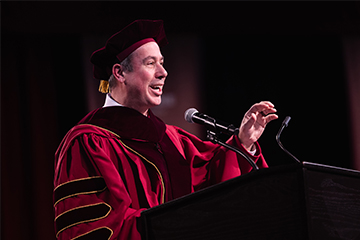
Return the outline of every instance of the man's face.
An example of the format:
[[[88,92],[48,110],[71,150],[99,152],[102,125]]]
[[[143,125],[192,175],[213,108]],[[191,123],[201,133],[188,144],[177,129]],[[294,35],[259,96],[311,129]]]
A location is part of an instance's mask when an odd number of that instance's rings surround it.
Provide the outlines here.
[[[133,70],[132,72],[124,72],[126,93],[126,97],[124,105],[135,109],[145,114],[149,108],[159,105],[161,102],[161,97],[165,80],[167,73],[163,66],[164,59],[156,42],[150,42],[143,45],[133,52],[132,62]]]

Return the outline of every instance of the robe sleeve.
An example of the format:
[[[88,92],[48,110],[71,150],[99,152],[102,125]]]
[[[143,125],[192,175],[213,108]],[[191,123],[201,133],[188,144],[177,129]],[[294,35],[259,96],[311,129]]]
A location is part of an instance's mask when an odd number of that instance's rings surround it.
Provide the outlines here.
[[[66,138],[67,142],[63,142],[61,146],[56,154],[54,183],[55,187],[54,193],[55,225],[57,239],[95,239],[99,240],[106,239],[141,239],[138,227],[137,220],[143,209],[137,209],[133,207],[134,203],[132,201],[125,183],[126,176],[123,176],[125,166],[121,166],[118,160],[121,149],[116,139],[108,136],[104,137],[91,133]]]
[[[157,197],[149,190],[151,186],[146,186],[150,181],[142,161],[127,151],[114,134],[100,129],[82,125],[82,129],[69,132],[60,145],[55,158],[54,194],[55,226],[57,238],[62,240],[73,239],[79,240],[84,239],[128,239],[141,240],[141,227],[138,221],[144,208],[140,208],[139,200],[145,197],[138,195],[137,188],[143,188],[148,202],[148,208],[158,205]],[[172,126],[168,126],[167,133],[177,149],[187,162],[190,167],[192,191],[200,189],[229,179],[251,171],[251,166],[240,156],[225,148],[207,141],[202,141],[195,136],[179,128]],[[259,145],[257,145],[258,152],[252,158],[260,168],[267,167]],[[227,143],[238,147],[245,151],[237,137],[231,137]],[[127,159],[131,156],[131,160]]]
[[[191,179],[193,191],[195,191],[210,186],[250,172],[252,169],[251,165],[243,157],[232,151],[226,148],[208,141],[202,141],[197,137],[175,126],[167,125],[167,133],[179,151],[189,163],[191,170]],[[256,163],[259,168],[266,168],[268,166],[262,154],[260,146],[256,141],[256,146],[257,150],[254,156],[247,152],[247,151],[242,145],[237,136],[231,136],[227,142],[229,144],[238,148],[244,152],[248,153],[249,157]]]

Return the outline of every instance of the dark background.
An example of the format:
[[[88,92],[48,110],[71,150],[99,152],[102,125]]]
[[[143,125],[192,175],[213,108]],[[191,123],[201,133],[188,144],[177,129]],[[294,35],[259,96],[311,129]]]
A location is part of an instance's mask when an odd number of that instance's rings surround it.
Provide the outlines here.
[[[200,86],[201,110],[216,118],[239,125],[242,117],[253,103],[269,99],[275,104],[280,119],[268,125],[266,131],[259,141],[270,167],[293,162],[276,144],[275,137],[283,119],[288,115],[292,117],[289,127],[284,130],[282,141],[287,148],[302,161],[308,161],[349,168],[353,168],[351,136],[352,132],[344,57],[344,39],[360,35],[360,4],[355,2],[138,2],[1,2],[1,235],[2,239],[54,239],[52,199],[53,160],[56,149],[66,132],[90,110],[87,103],[88,99],[85,89],[89,80],[84,75],[84,63],[83,38],[99,37],[107,38],[135,19],[163,19],[169,39],[184,35],[196,38],[199,44],[197,51],[201,75],[198,80]],[[104,46],[102,41],[97,48]],[[167,81],[171,80],[171,72]]]

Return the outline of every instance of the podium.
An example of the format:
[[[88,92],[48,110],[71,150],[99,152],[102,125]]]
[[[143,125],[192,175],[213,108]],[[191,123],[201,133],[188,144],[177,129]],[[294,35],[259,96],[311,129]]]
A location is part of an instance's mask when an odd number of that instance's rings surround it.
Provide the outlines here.
[[[360,239],[360,172],[352,170],[305,162],[301,164],[289,165],[258,170],[185,196],[142,212],[142,219],[144,234],[143,239],[150,240],[169,240],[173,239],[192,240],[228,240],[232,239],[271,240],[293,239],[305,240]]]

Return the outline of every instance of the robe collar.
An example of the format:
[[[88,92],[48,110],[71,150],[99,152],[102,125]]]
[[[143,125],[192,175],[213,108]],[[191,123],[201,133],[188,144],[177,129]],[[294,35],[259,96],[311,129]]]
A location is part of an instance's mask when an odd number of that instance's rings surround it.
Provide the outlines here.
[[[112,106],[110,107],[99,108],[91,112],[81,120],[78,124],[90,124],[98,126],[106,129],[118,134],[121,138],[128,139],[146,141],[153,142],[157,142],[161,141],[164,135],[166,130],[166,126],[164,122],[153,114],[151,110],[149,109],[147,117],[142,114],[136,110],[127,107],[119,106]]]

